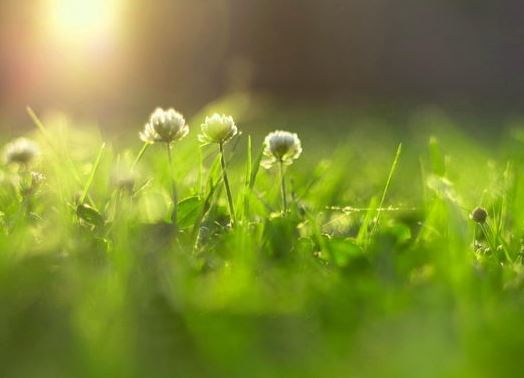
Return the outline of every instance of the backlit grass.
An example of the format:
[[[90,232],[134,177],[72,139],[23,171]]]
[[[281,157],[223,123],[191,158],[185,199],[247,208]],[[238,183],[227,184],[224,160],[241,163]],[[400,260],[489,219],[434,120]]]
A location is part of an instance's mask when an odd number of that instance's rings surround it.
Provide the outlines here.
[[[465,377],[520,376],[524,331],[522,239],[524,232],[524,147],[518,129],[484,142],[457,128],[449,118],[434,110],[415,113],[410,125],[392,130],[381,117],[363,117],[339,110],[296,109],[249,101],[245,98],[230,98],[209,106],[189,121],[189,135],[170,144],[160,140],[144,148],[137,135],[143,125],[127,129],[123,140],[61,118],[32,114],[36,129],[26,136],[37,143],[41,151],[34,164],[2,164],[0,194],[0,377],[14,377]],[[264,134],[277,128],[299,133],[303,154],[282,174],[283,163],[268,169],[262,167]],[[202,147],[197,138],[203,118],[215,111],[233,115],[240,133],[226,143],[217,142]],[[224,166],[227,170],[231,202],[224,184]],[[487,211],[487,219],[474,211],[478,206]]]

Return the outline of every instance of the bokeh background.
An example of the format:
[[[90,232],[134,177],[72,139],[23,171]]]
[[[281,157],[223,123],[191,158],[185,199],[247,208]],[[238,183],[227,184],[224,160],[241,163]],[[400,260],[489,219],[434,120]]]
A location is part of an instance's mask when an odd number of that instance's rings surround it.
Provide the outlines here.
[[[518,113],[524,96],[524,22],[524,2],[517,0],[231,0],[0,0],[0,111],[3,129],[18,128],[28,124],[24,106],[29,105],[38,110],[59,110],[75,116],[96,120],[107,127],[142,121],[156,105],[171,106],[190,114],[211,101],[233,92],[263,93],[287,101],[313,101],[324,104],[342,104],[349,107],[378,104],[413,107],[429,104],[481,113]]]
[[[0,0],[0,141],[27,134],[43,148],[41,169],[48,178],[35,202],[20,194],[14,171],[2,165],[0,172],[0,377],[214,377],[396,377],[522,377],[524,252],[524,119],[521,115],[524,95],[524,1],[515,0]],[[223,233],[228,216],[224,192],[216,194],[202,231],[202,254],[194,252],[188,212],[197,213],[212,181],[216,146],[198,149],[198,123],[211,110],[232,114],[244,134],[226,147],[232,189],[248,227]],[[137,168],[137,195],[118,200],[113,183],[143,146],[137,135],[155,106],[173,106],[187,117],[192,133],[174,149],[172,166],[160,144],[149,148]],[[247,190],[244,177],[256,177],[246,168],[249,134],[253,168],[266,131],[283,128],[299,133],[305,152],[290,168],[288,184],[294,217],[279,217],[278,170],[259,170],[253,190]],[[172,206],[171,179],[175,176],[188,227],[176,237],[166,220]],[[498,247],[483,237],[467,215],[479,204],[488,209]],[[45,124],[45,133],[38,132],[25,110],[29,104]],[[78,198],[92,195],[96,210],[77,205]],[[503,253],[510,250],[516,262],[508,263]]]

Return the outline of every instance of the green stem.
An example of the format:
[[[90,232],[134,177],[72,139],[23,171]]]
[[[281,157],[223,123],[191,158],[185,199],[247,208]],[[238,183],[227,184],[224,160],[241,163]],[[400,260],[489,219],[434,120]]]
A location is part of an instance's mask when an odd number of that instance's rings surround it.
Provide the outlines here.
[[[281,192],[282,204],[283,214],[285,215],[287,212],[287,203],[286,188],[284,170],[284,166],[282,161],[280,161],[279,164],[279,168],[281,183]]]
[[[168,142],[166,145],[168,158],[169,162],[169,173],[171,181],[172,191],[173,206],[173,210],[171,216],[171,220],[174,225],[176,225],[177,217],[177,213],[178,197],[177,193],[176,184],[173,173],[173,164],[171,150],[171,146]]]
[[[134,170],[136,166],[141,159],[145,152],[149,146],[149,143],[145,142],[142,147],[137,156],[132,166],[132,170]]]
[[[222,169],[224,184],[226,191],[228,202],[232,226],[234,226],[236,222],[234,206],[229,181],[226,170],[226,164],[224,154],[223,144],[219,143],[220,156],[220,160]]]

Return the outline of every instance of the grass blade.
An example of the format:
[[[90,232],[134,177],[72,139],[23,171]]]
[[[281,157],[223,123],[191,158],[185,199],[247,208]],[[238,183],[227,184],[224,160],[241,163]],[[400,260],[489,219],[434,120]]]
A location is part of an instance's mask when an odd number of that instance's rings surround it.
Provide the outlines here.
[[[80,204],[82,204],[85,200],[88,194],[90,188],[92,184],[97,170],[100,164],[103,153],[105,149],[106,144],[102,143],[97,156],[93,167],[91,171],[87,181],[83,189],[82,194],[80,198]]]
[[[402,143],[400,143],[397,148],[396,152],[395,157],[391,166],[388,176],[378,207],[376,214],[376,218],[372,228],[371,235],[374,233],[379,222],[381,213],[381,209],[383,208],[384,204],[391,182],[393,176],[395,172],[401,155],[402,149]]]

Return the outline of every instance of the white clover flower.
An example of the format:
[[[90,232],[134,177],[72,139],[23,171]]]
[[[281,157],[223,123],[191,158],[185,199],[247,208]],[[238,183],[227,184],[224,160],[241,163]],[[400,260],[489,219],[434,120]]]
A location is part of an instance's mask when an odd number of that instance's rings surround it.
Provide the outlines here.
[[[263,167],[268,168],[272,167],[276,163],[282,163],[285,165],[290,165],[301,155],[302,151],[301,142],[296,133],[292,133],[285,131],[277,130],[267,135],[264,141],[264,155],[267,157],[261,163]]]
[[[173,109],[164,110],[158,107],[151,115],[149,121],[144,127],[144,131],[139,134],[141,140],[147,143],[151,143],[160,142],[169,143],[183,139],[189,132],[189,128],[183,116]]]
[[[38,145],[34,142],[25,138],[19,138],[7,144],[4,149],[4,161],[8,164],[16,163],[22,165],[28,165],[39,156],[40,152]]]
[[[201,132],[198,137],[199,141],[205,144],[209,144],[214,143],[223,144],[231,140],[234,136],[238,134],[238,129],[232,116],[227,116],[223,114],[221,115],[216,113],[211,116],[206,117],[204,122],[201,126]]]

